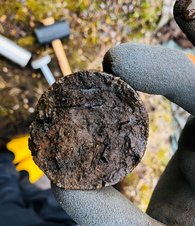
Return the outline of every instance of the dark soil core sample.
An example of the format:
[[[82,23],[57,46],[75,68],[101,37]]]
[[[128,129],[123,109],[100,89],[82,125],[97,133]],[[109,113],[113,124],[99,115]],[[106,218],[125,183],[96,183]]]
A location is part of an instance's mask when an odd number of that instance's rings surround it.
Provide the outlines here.
[[[148,120],[147,113],[140,100],[137,94],[130,86],[120,79],[111,75],[101,72],[85,71],[80,72],[64,77],[58,81],[43,94],[40,99],[36,108],[33,122],[30,128],[30,135],[29,146],[36,164],[42,169],[52,182],[66,189],[94,189],[115,184],[121,180],[126,175],[140,162],[145,150],[148,134]]]

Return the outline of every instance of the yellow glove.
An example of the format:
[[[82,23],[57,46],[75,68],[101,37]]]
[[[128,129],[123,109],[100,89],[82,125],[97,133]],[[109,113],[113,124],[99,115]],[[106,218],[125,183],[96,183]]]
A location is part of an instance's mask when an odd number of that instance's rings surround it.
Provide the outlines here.
[[[31,183],[35,183],[38,180],[43,176],[43,173],[39,168],[34,162],[32,158],[31,153],[28,147],[28,141],[29,135],[26,135],[24,136],[12,139],[8,144],[7,142],[7,149],[13,153],[15,157],[13,161],[14,164],[17,164],[16,167],[17,170],[20,171],[24,170],[28,172],[29,174],[29,179]]]

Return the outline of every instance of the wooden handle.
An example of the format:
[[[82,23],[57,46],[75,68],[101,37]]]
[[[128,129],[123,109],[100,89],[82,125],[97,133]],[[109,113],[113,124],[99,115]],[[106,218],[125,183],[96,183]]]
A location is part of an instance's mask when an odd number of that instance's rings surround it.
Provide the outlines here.
[[[64,76],[67,75],[71,74],[72,72],[67,58],[65,53],[64,48],[61,41],[59,40],[54,40],[53,42],[52,40],[52,45],[55,53],[58,60],[59,65],[62,72]],[[52,17],[50,17],[45,19],[41,22],[46,26],[51,25],[55,23],[54,18]]]
[[[47,26],[51,25],[55,23],[55,21],[53,17],[49,17],[44,19],[43,18],[42,23],[46,26]]]
[[[64,48],[60,40],[54,40],[53,42],[52,40],[52,45],[60,66],[62,72],[64,76],[67,75],[71,74],[72,72],[67,58],[65,53]]]

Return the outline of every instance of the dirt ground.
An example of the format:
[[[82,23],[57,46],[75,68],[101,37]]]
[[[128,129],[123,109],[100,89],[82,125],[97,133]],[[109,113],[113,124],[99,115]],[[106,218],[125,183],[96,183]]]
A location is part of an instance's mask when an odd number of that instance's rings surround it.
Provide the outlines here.
[[[33,31],[36,27],[41,26],[41,20],[49,16],[53,16],[57,20],[65,19],[70,23],[71,31],[69,39],[62,40],[65,49],[73,71],[92,69],[101,70],[101,62],[106,51],[111,47],[119,43],[130,41],[150,44],[151,43],[157,44],[173,39],[181,46],[191,48],[192,46],[173,20],[171,20],[157,32],[154,32],[161,17],[162,1],[149,0],[141,1],[119,1],[121,0],[95,1],[84,0],[78,1],[64,1],[60,0],[52,1],[35,0],[5,1],[0,0],[0,30],[1,34],[9,38],[33,53],[33,60],[41,55],[48,54],[52,57],[52,62],[48,65],[57,79],[62,76],[56,58],[50,45],[40,46],[36,40]],[[171,155],[170,139],[173,132],[172,121],[172,112],[170,103],[164,97],[141,94],[143,100],[149,113],[150,123],[150,135],[147,150],[144,159],[134,172],[126,177],[118,186],[123,193],[143,210],[145,210],[153,189],[156,184],[159,177],[167,163]],[[42,93],[48,86],[41,73],[32,69],[30,63],[26,68],[21,68],[11,62],[0,56],[0,145],[2,146],[13,137],[28,133],[28,127],[37,101]]]

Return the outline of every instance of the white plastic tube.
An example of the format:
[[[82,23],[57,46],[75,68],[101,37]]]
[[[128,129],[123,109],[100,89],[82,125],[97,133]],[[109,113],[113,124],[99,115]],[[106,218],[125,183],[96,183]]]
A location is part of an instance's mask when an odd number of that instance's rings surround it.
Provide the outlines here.
[[[32,55],[30,52],[19,46],[10,40],[1,35],[0,36],[0,54],[5,57],[17,64],[21,66],[21,67],[25,67],[28,63]]]

